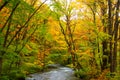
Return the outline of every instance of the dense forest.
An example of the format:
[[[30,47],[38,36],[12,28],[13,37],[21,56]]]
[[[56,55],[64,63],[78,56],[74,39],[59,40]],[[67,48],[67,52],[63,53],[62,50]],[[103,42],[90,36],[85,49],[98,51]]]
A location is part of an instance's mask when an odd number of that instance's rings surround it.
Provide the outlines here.
[[[72,68],[75,72],[74,71],[75,76],[83,80],[120,80],[120,24],[119,26],[120,20],[120,0],[0,0],[0,80],[20,80],[20,78],[24,78],[30,74],[39,72],[43,72],[47,70],[47,65],[52,64],[58,64]]]

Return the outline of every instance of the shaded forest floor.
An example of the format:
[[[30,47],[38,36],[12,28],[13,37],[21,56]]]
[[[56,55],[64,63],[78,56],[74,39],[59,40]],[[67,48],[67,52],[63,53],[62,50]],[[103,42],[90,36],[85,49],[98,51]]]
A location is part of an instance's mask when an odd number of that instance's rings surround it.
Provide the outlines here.
[[[91,79],[89,80],[108,80],[110,79],[105,76],[109,73],[109,69],[105,69],[97,78]]]

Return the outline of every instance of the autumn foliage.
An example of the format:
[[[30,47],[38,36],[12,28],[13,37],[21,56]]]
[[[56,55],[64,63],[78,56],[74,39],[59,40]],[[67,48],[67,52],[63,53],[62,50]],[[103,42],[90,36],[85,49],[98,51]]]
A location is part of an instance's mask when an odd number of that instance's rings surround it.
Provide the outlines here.
[[[107,0],[109,1],[103,0],[51,0],[49,3],[48,0],[0,0],[0,80],[11,80],[14,76],[16,77],[12,80],[16,80],[20,77],[25,77],[29,74],[42,71],[47,70],[47,65],[52,64],[59,64],[73,68],[74,68],[76,76],[85,80],[118,80],[119,76],[118,77],[119,69],[119,61],[120,61],[119,57],[120,47],[119,49],[120,41],[120,26],[119,28],[120,19],[119,14],[120,0]]]

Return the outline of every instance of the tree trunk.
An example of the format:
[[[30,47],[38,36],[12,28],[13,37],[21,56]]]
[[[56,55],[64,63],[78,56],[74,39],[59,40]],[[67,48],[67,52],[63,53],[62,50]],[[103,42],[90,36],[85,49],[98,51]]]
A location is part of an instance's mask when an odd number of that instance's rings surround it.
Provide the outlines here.
[[[108,44],[107,40],[103,40],[105,41],[102,41],[102,50],[103,54],[101,66],[101,71],[103,71],[106,67],[108,63],[108,58],[107,58],[109,55],[107,48],[108,50]],[[105,16],[107,12],[107,9],[104,1],[100,1],[99,3],[101,12],[101,16],[99,17],[101,17],[101,21],[103,26],[103,32],[106,33],[107,33],[107,29],[106,26],[107,28],[106,23],[106,17]],[[106,57],[103,56],[108,56]]]
[[[3,56],[6,52],[1,50],[0,53],[0,75],[1,77],[2,69],[3,60]]]
[[[114,27],[114,43],[113,56],[113,65],[112,63],[113,67],[113,70],[111,71],[115,72],[116,71],[117,63],[117,49],[118,35],[118,29],[119,23],[118,16],[119,18],[118,14],[119,15],[118,11],[119,11],[120,0],[118,0],[116,7],[116,13]]]
[[[0,59],[0,75],[1,77],[2,69],[2,65],[3,61],[1,56]]]
[[[106,68],[106,67],[108,63],[108,58],[103,56],[110,56],[107,54],[109,54],[107,50],[107,43],[105,39],[105,42],[104,40],[102,44],[103,46],[103,54],[102,61],[101,70],[107,69]]]
[[[68,48],[68,52],[69,52],[72,58],[72,62],[73,66],[75,66],[75,62],[76,62],[75,58],[75,54],[74,49],[73,51],[71,44]]]
[[[75,51],[75,47],[73,39],[73,35],[70,24],[70,15],[66,15],[66,20],[67,18],[66,23],[66,27],[68,31],[68,36],[69,46],[69,50],[68,48],[70,55],[71,53],[72,58],[72,62],[74,67],[76,67],[75,61],[76,63],[76,59],[75,55],[76,57]]]
[[[114,65],[113,60],[113,48],[112,50],[113,45],[112,41],[113,37],[112,32],[113,34],[112,27],[112,4],[111,0],[108,0],[108,34],[110,35],[109,44],[109,50],[110,58],[109,56],[110,62],[110,71],[113,72],[114,71],[113,68]]]

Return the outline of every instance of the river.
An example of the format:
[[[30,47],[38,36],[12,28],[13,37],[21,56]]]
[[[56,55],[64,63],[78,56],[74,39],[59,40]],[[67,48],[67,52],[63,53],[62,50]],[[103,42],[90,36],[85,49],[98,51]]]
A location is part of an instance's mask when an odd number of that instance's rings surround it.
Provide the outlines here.
[[[59,68],[58,66],[54,65],[53,67],[56,67],[54,66],[58,67],[54,69],[51,69],[51,70],[47,72],[39,73],[32,74],[28,75],[31,77],[27,77],[26,80],[81,80],[79,79],[78,78],[74,76],[74,72],[71,68],[59,66]]]

